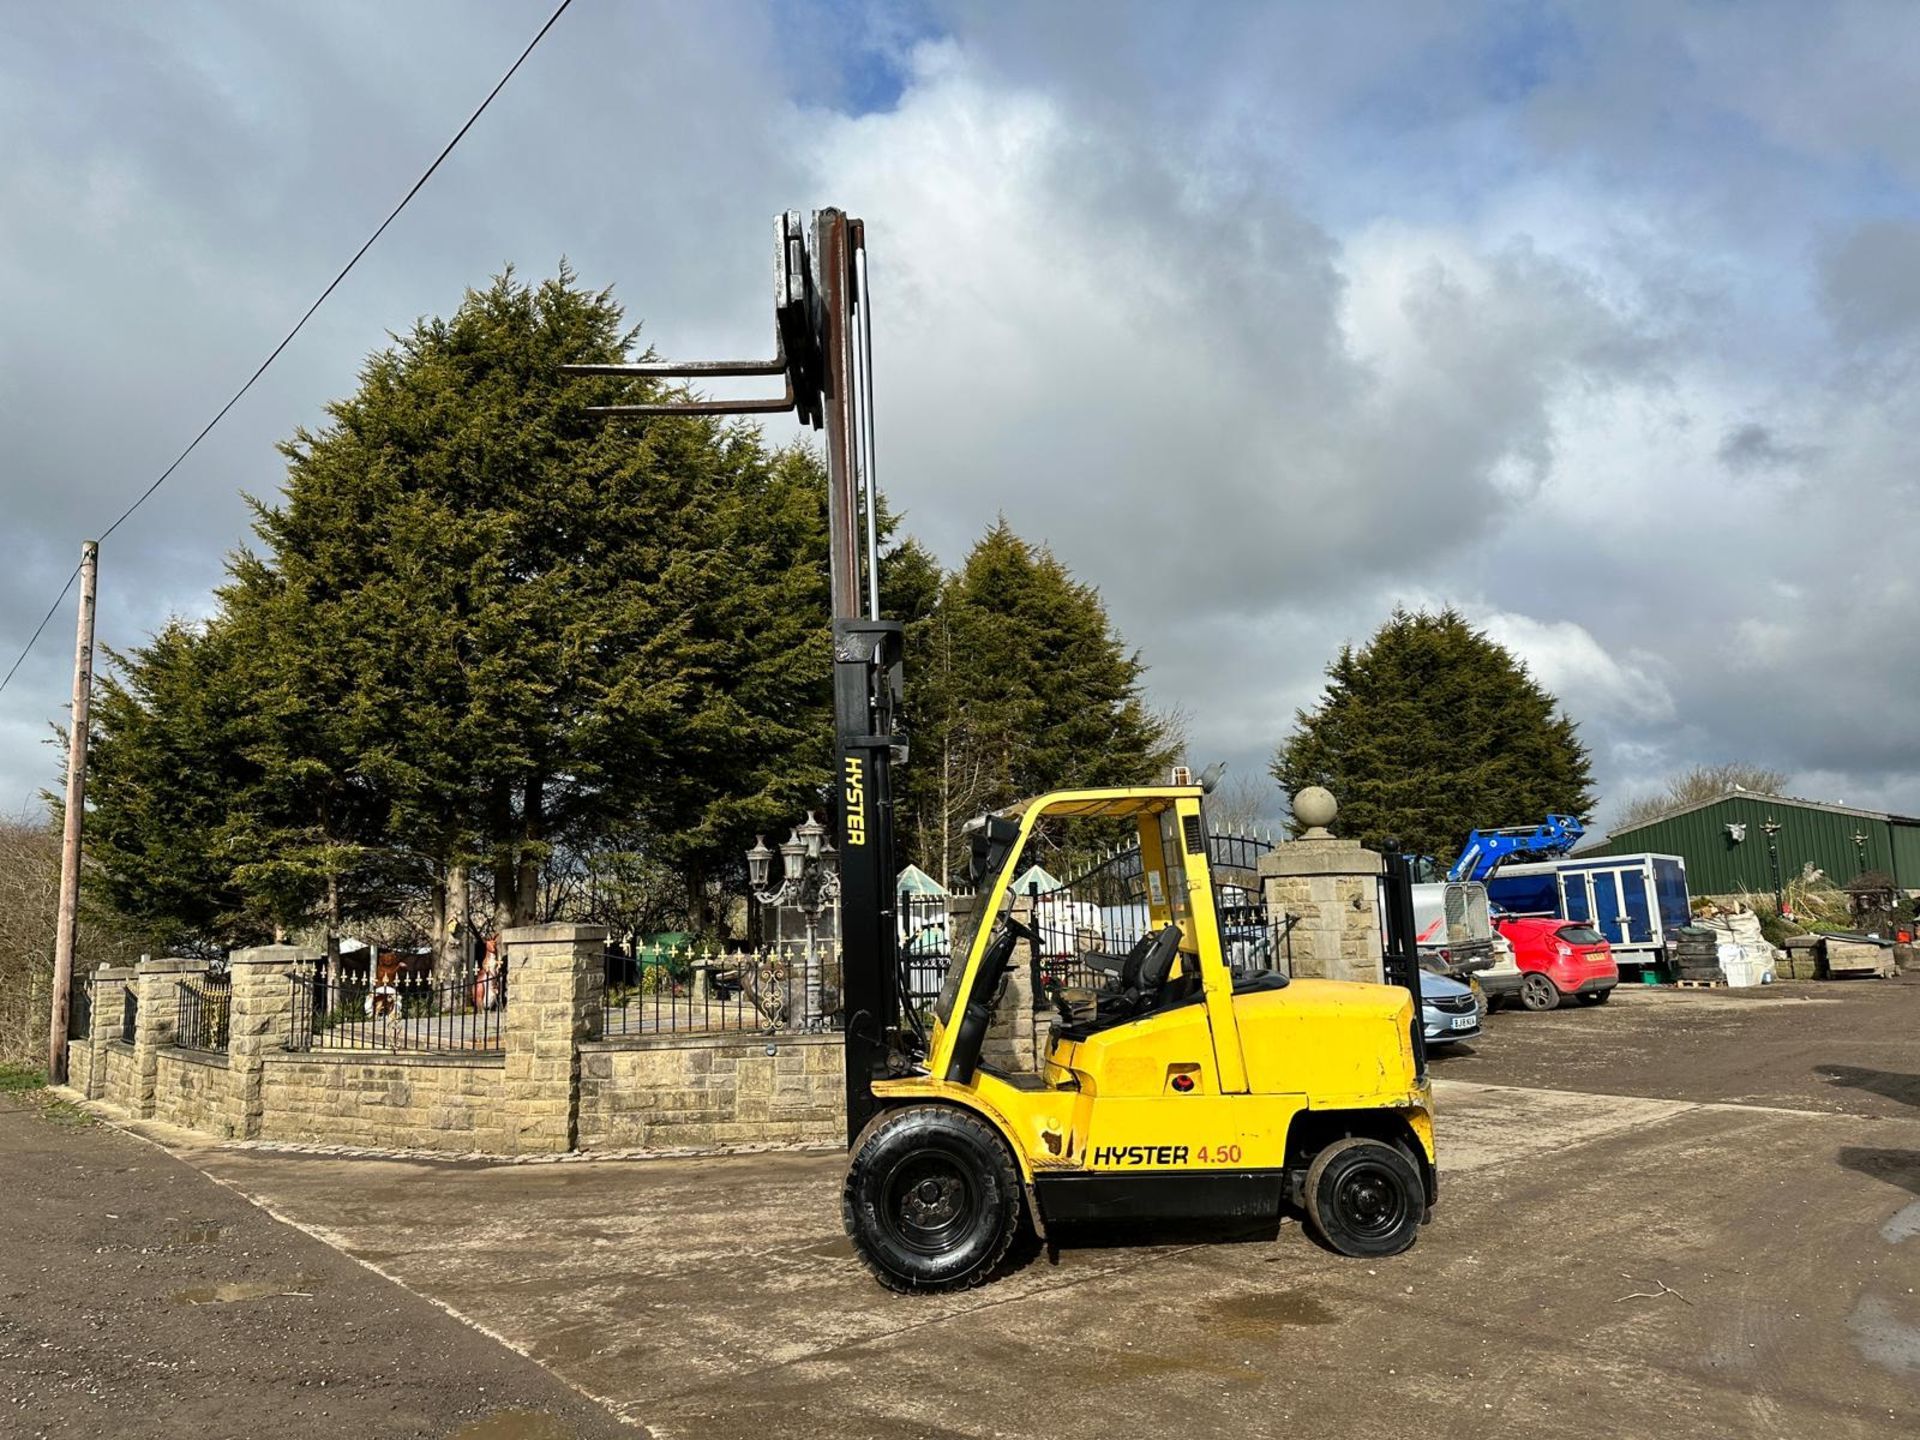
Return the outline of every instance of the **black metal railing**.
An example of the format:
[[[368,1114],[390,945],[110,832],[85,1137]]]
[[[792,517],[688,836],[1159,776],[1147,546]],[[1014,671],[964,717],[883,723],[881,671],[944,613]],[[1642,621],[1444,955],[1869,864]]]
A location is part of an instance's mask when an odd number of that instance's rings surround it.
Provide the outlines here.
[[[138,994],[134,985],[130,982],[123,990],[123,1000],[120,1039],[126,1044],[133,1044],[137,1035],[138,1021]]]
[[[1106,854],[1072,875],[1063,888],[1074,891],[1080,899],[1097,904],[1121,904],[1145,900],[1145,882],[1140,847],[1136,840]],[[1208,833],[1208,852],[1211,866],[1217,871],[1237,871],[1250,873],[1256,870],[1260,859],[1272,851],[1275,841],[1259,834]]]
[[[1063,886],[1047,892],[1032,888],[1021,898],[1030,906],[1032,926],[1037,935],[1037,965],[1042,986],[1099,988],[1113,976],[1121,956],[1154,930],[1151,913],[1145,899],[1099,903],[1076,886]]]
[[[184,1048],[223,1053],[228,1049],[231,1013],[231,979],[227,974],[210,975],[182,980],[176,985],[176,1016],[173,1043]]]
[[[952,929],[948,897],[941,895],[903,895],[899,899],[899,915],[901,978],[907,1002],[920,1009],[930,1006],[938,996],[952,962]]]
[[[294,1050],[332,1050],[410,1052],[497,1052],[503,1049],[503,1018],[508,1000],[507,975],[501,969],[462,973],[448,979],[403,974],[388,980],[347,979],[334,981],[319,973],[293,975],[287,1048]]]
[[[1038,939],[1041,984],[1097,988],[1111,982],[1127,952],[1156,929],[1149,905],[1143,900],[1101,905],[1079,898],[1073,886],[1028,895]],[[1223,956],[1235,976],[1272,970],[1292,974],[1291,932],[1301,917],[1270,909],[1251,892],[1237,886],[1222,886],[1215,899]]]
[[[1302,917],[1281,910],[1276,911],[1259,901],[1249,899],[1236,903],[1218,904],[1223,950],[1229,970],[1238,975],[1274,970],[1291,978],[1293,968],[1291,933]]]
[[[606,997],[601,1037],[680,1032],[769,1032],[799,1030],[839,1030],[842,1026],[840,963],[836,950],[827,943],[816,943],[810,957],[805,944],[791,944],[757,952],[728,953],[682,949],[641,951],[635,983],[610,988]]]
[[[81,977],[74,982],[70,991],[67,1034],[70,1041],[89,1039],[92,1031],[93,997],[93,981],[88,977]]]

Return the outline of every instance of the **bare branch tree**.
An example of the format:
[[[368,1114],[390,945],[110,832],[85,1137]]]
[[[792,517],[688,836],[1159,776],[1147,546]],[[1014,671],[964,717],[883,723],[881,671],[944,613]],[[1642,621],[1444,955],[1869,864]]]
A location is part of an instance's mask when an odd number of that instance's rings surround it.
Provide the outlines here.
[[[1671,811],[1739,791],[1768,795],[1779,794],[1790,778],[1783,772],[1747,762],[1726,762],[1712,765],[1699,765],[1669,778],[1661,792],[1629,802],[1619,813],[1611,828],[1616,831],[1647,823]]]

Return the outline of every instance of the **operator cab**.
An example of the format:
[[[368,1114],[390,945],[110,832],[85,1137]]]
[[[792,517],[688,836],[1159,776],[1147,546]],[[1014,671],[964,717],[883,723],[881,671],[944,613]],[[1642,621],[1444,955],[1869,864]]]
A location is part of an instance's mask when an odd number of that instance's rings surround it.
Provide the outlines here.
[[[1151,789],[1053,794],[969,824],[969,879],[987,889],[987,914],[997,917],[981,943],[979,969],[964,1008],[955,1016],[967,965],[955,963],[932,1013],[937,1026],[929,1051],[936,1072],[955,1082],[971,1076],[1014,967],[1027,965],[1035,1007],[1053,1012],[1050,1050],[1209,1000],[1204,957],[1211,957],[1222,978],[1214,986],[1223,1005],[1240,996],[1286,987],[1284,927],[1269,924],[1249,874],[1239,871],[1236,883],[1215,878],[1199,787],[1158,787]],[[1043,858],[1074,877],[1057,881],[1040,865]],[[1099,855],[1094,863],[1072,866],[1061,856]],[[940,1043],[953,1030],[951,1048]]]

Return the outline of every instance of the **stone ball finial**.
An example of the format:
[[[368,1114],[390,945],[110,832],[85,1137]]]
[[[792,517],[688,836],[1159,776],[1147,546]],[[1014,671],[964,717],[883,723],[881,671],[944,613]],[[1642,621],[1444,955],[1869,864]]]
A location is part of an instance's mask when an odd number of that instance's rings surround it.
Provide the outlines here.
[[[1303,838],[1330,838],[1328,827],[1337,814],[1337,803],[1331,792],[1321,786],[1308,786],[1293,796],[1292,805],[1294,817],[1306,827]]]

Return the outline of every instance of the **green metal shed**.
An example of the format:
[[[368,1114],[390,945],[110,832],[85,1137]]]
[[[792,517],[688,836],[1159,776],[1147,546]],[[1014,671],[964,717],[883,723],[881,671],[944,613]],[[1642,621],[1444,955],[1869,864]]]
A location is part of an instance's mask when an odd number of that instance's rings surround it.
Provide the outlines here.
[[[1765,824],[1780,826],[1774,837],[1781,880],[1793,881],[1810,862],[1839,886],[1870,870],[1890,873],[1899,889],[1920,890],[1920,819],[1782,796],[1739,791],[1674,810],[1642,824],[1610,833],[1604,844],[1577,851],[1581,856],[1648,852],[1678,855],[1686,859],[1689,890],[1697,896],[1771,892],[1774,883]]]

